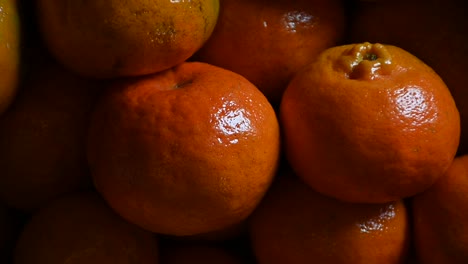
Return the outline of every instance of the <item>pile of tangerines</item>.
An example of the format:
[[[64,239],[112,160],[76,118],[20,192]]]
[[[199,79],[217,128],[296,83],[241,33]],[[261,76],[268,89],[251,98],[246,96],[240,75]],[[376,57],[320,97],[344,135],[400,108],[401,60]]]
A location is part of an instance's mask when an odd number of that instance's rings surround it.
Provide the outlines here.
[[[468,31],[463,0],[271,0],[92,0],[0,0],[0,264],[174,264],[205,263],[228,264],[252,263],[265,264],[449,264],[468,263],[468,99],[466,65],[468,57]]]

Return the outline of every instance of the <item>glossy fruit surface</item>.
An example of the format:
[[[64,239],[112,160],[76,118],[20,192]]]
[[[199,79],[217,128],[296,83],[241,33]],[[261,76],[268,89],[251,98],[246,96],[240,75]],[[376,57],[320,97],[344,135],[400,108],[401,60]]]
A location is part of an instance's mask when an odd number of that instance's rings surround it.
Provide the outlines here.
[[[315,58],[317,54],[326,48],[336,45],[342,40],[345,28],[345,11],[342,1],[338,0],[276,0],[272,1],[258,0],[222,0],[219,18],[214,31],[208,41],[196,55],[196,59],[234,71],[244,76],[261,90],[275,107],[279,104],[281,96],[289,81],[296,72],[306,64]]]
[[[323,52],[318,58],[295,77],[287,88],[283,97],[280,112],[281,125],[284,132],[284,140],[286,157],[297,174],[318,192],[349,202],[378,203],[393,201],[419,193],[434,183],[447,169],[453,160],[459,143],[460,127],[459,114],[453,99],[447,87],[440,77],[429,67],[411,54],[395,46],[366,43],[359,43],[333,47]]]
[[[466,62],[468,58],[468,19],[466,15],[466,4],[464,0],[395,0],[385,1],[373,3],[361,3],[354,10],[349,27],[349,38],[351,42],[360,42],[364,41],[384,43],[397,46],[408,51],[426,63],[438,73],[447,85],[453,96],[459,110],[461,118],[461,136],[458,154],[468,154],[468,93],[466,87],[468,76],[466,72]]]
[[[262,93],[253,85],[240,75],[208,64],[193,62],[182,64],[165,72],[136,79],[118,80],[104,93],[94,112],[88,140],[88,158],[96,188],[116,211],[128,220],[154,232],[170,235],[186,236],[221,230],[241,222],[252,212],[268,188],[276,172],[280,149],[279,126],[274,110]]]
[[[407,256],[409,241],[409,225],[408,216],[405,206],[401,201],[383,204],[349,204],[322,195],[314,191],[299,179],[291,175],[280,177],[273,185],[269,192],[251,218],[250,231],[253,250],[259,264],[281,264],[330,263],[339,264],[343,263],[364,264],[368,263],[395,264],[403,264]]]

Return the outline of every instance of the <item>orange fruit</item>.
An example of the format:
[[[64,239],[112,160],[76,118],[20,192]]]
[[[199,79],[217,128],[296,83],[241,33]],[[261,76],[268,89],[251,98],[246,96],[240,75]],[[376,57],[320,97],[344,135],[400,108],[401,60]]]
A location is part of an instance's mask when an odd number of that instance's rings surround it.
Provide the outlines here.
[[[62,63],[75,72],[81,75],[102,78],[142,75],[164,70],[183,62],[199,49],[211,34],[217,21],[219,9],[219,0],[192,0],[188,1],[172,0],[95,1],[38,0],[37,5],[38,20],[42,35],[51,53]]]
[[[363,264],[374,263],[385,264],[404,263],[408,253],[409,230],[408,215],[403,201],[398,201],[382,204],[353,204],[340,201],[317,193],[306,184],[293,175],[287,174],[277,178],[262,202],[252,215],[250,219],[250,235],[253,251],[259,264],[270,264],[329,263],[338,264],[343,263]]]
[[[244,76],[261,90],[275,107],[279,104],[281,96],[289,81],[295,73],[313,59],[319,52],[340,42],[344,36],[345,22],[345,12],[343,2],[339,0],[276,0],[272,1],[256,0],[222,0],[219,17],[214,31],[209,39],[196,54],[194,59],[205,62],[231,70]]]
[[[45,63],[45,59],[42,64],[35,65],[26,79],[14,103],[6,113],[0,117],[0,198],[11,207],[26,211],[32,211],[45,204],[51,199],[68,192],[83,188],[91,187],[91,180],[87,165],[85,144],[90,113],[95,100],[97,83],[78,77],[52,62]]]
[[[93,114],[88,141],[88,158],[95,186],[113,208],[127,220],[154,232],[168,235],[187,236],[217,231],[242,222],[255,208],[268,188],[276,172],[280,149],[279,126],[274,110],[262,93],[242,76],[227,70],[204,63],[188,62],[157,74],[115,81],[103,95]]]
[[[161,264],[185,264],[189,263],[196,264],[240,264],[244,263],[240,257],[224,248],[220,246],[216,246],[207,244],[196,244],[180,245],[173,245],[161,249]]]
[[[468,156],[464,155],[456,158],[446,174],[427,190],[412,198],[413,226],[413,232],[416,254],[421,264],[440,263],[448,263],[455,264],[468,263],[468,195]]]
[[[459,114],[450,92],[444,82],[432,69],[417,58],[404,50],[395,46],[368,42],[337,46],[326,50],[312,63],[295,76],[284,93],[280,110],[280,119],[284,135],[285,155],[298,176],[318,192],[347,202],[378,203],[394,201],[417,194],[432,185],[448,168],[453,160],[458,146],[460,131],[460,123]]]
[[[466,3],[462,0],[434,0],[424,1],[412,0],[408,1],[398,0],[380,1],[376,3],[361,3],[355,8],[349,28],[350,42],[360,42],[364,41],[384,43],[397,46],[410,52],[422,60],[436,71],[448,86],[455,100],[461,116],[461,135],[459,151],[459,155],[468,154],[468,93],[466,87],[468,76],[466,72],[466,62],[468,58],[468,21],[466,15]]]
[[[0,3],[0,80],[0,116],[9,107],[15,97],[19,80],[20,41],[20,34],[21,30],[20,26],[20,22],[17,5],[17,1],[13,0],[2,0]]]
[[[125,221],[112,211],[99,196],[94,193],[77,193],[61,197],[53,201],[34,214],[23,230],[18,240],[15,250],[14,264],[96,264],[107,263],[120,264],[147,263],[157,264],[159,253],[157,239],[153,234]]]

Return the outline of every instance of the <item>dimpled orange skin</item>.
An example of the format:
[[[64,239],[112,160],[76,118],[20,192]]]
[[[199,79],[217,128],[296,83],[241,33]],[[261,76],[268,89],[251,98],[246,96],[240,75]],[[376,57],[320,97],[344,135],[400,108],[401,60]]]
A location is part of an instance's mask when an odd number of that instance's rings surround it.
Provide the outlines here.
[[[317,60],[297,75],[285,91],[280,111],[280,118],[283,131],[286,157],[297,174],[318,192],[349,202],[378,203],[393,201],[414,195],[428,188],[447,170],[453,160],[458,146],[460,131],[460,123],[459,114],[449,90],[441,79],[432,69],[410,54],[395,46],[366,43],[359,43],[334,47],[322,53]]]
[[[361,3],[354,9],[349,27],[349,41],[354,42],[364,41],[385,43],[398,46],[410,52],[422,60],[435,70],[442,78],[451,92],[459,110],[461,118],[461,135],[458,155],[468,154],[468,93],[466,87],[468,76],[466,72],[466,62],[468,58],[468,18],[466,14],[466,0],[392,0],[384,1],[377,3]]]
[[[20,41],[20,26],[16,1],[12,0],[4,0],[0,2],[0,115],[5,112],[12,102],[16,94],[19,78]]]
[[[220,230],[242,222],[254,209],[268,188],[275,174],[279,157],[279,125],[273,109],[262,93],[242,76],[220,68],[202,63],[193,62],[182,64],[172,69],[153,75],[125,81],[117,81],[104,95],[95,110],[91,124],[88,143],[88,158],[96,188],[116,211],[129,221],[157,233],[179,236],[195,235]]]
[[[468,198],[466,194],[468,193],[468,156],[464,155],[456,158],[446,174],[442,177],[430,188],[412,199],[413,217],[413,234],[416,254],[421,264],[434,264],[443,263],[460,264],[468,262]]]
[[[158,264],[158,242],[154,235],[125,221],[112,211],[96,193],[80,193],[63,197],[50,203],[32,216],[25,226],[18,239],[14,254],[14,264],[100,264],[104,263],[123,264],[147,263]]]
[[[326,48],[336,45],[343,37],[345,25],[345,14],[343,3],[339,0],[276,0],[272,1],[258,0],[222,0],[220,14],[215,30],[207,42],[195,56],[197,60],[202,61],[228,69],[241,74],[257,86],[267,97],[275,107],[279,104],[283,92],[293,74],[310,61],[320,52]]]
[[[37,4],[39,23],[44,40],[52,54],[67,67],[80,74],[92,77],[103,78],[149,74],[170,68],[188,59],[195,51],[199,49],[211,34],[216,23],[219,10],[219,0],[193,0],[189,1],[147,0],[118,1],[114,0],[77,1],[72,0],[39,0]]]
[[[348,204],[320,194],[292,175],[280,175],[258,208],[252,215],[250,219],[250,235],[253,251],[259,264],[304,264],[308,263],[361,264],[375,263],[388,264],[404,264],[407,257],[409,245],[409,224],[407,211],[403,201],[381,204]]]

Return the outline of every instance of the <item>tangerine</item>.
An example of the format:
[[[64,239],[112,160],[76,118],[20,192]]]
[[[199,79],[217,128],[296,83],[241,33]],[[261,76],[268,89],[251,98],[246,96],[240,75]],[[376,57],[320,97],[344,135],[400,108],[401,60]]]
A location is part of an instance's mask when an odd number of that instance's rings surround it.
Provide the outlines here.
[[[95,108],[91,122],[88,140],[88,158],[95,186],[113,208],[127,220],[156,233],[178,236],[189,236],[221,230],[240,223],[246,219],[258,204],[270,185],[279,163],[280,147],[279,124],[272,106],[261,92],[245,78],[235,73],[206,63],[187,62],[165,71],[151,75],[114,81],[108,88]]]
[[[148,264],[158,264],[158,241],[153,234],[123,220],[108,207],[102,198],[95,193],[74,193],[59,198],[51,202],[34,214],[22,231],[16,245],[14,263],[19,264],[100,264],[104,263],[125,264],[143,263]]]
[[[276,0],[272,1],[258,0],[222,0],[219,17],[214,31],[208,40],[196,54],[195,59],[231,70],[244,76],[261,90],[275,107],[279,104],[283,92],[293,75],[310,61],[324,49],[338,44],[344,38],[345,24],[345,9],[341,0]]]
[[[31,74],[27,76],[15,101],[6,113],[0,117],[0,198],[10,206],[28,212],[34,211],[52,199],[65,193],[84,188],[90,188],[92,184],[86,159],[86,149],[85,144],[89,119],[97,94],[97,83],[77,76],[52,61],[43,60],[31,69]]]
[[[415,250],[417,257],[421,264],[440,263],[462,264],[468,262],[468,216],[467,209],[468,198],[465,193],[468,193],[468,155],[464,155],[456,158],[449,169],[444,176],[440,178],[437,182],[424,192],[412,198],[413,226],[413,231]]]
[[[468,58],[468,26],[466,12],[466,3],[462,0],[412,0],[406,1],[398,0],[380,1],[376,3],[359,3],[354,9],[349,27],[349,41],[354,42],[366,41],[383,43],[398,46],[413,54],[435,70],[444,81],[452,94],[459,110],[461,118],[461,134],[458,155],[468,154],[468,103],[468,93],[466,87],[468,76],[465,69]]]
[[[404,264],[407,257],[409,245],[409,221],[406,207],[402,201],[398,201],[382,204],[354,204],[343,202],[316,192],[294,175],[290,173],[277,178],[262,202],[252,215],[250,219],[250,235],[253,251],[259,264],[300,264],[304,263],[363,264],[375,263],[384,264]]]
[[[21,49],[20,50],[21,31],[20,20],[18,10],[17,1],[13,0],[2,0],[0,3],[0,80],[0,115],[6,111],[6,110],[11,104],[17,92],[19,81],[20,69],[19,64]]]
[[[452,95],[444,82],[435,71],[416,57],[399,47],[377,43],[373,44],[367,42],[337,46],[326,50],[313,62],[296,75],[285,91],[280,108],[280,121],[283,131],[285,155],[294,171],[306,182],[317,191],[344,201],[364,203],[383,203],[409,197],[423,191],[433,184],[448,168],[454,159],[458,146],[460,134],[460,117]]]
[[[183,62],[199,49],[212,33],[217,20],[219,9],[219,0],[176,0],[90,1],[60,0],[38,0],[36,6],[40,30],[46,45],[55,58],[74,72],[83,75],[98,78],[109,78],[149,74],[164,70]]]

